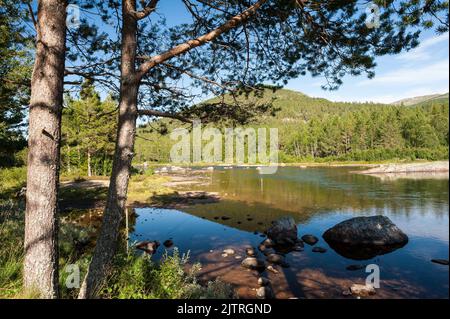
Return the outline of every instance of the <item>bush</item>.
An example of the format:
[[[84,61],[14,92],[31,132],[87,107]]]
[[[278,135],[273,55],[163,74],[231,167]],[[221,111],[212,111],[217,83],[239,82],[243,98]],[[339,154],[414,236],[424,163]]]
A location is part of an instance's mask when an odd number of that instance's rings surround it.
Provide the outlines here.
[[[200,264],[194,264],[187,270],[187,263],[189,259],[189,254],[180,255],[178,250],[174,249],[172,256],[166,252],[159,263],[155,263],[151,261],[149,256],[144,254],[140,256],[131,255],[125,256],[119,256],[119,262],[114,273],[111,277],[104,292],[104,297],[124,299],[186,299],[209,298],[230,298],[235,297],[234,290],[230,285],[217,281],[209,282],[206,287],[201,286],[197,281],[196,277],[200,268]]]

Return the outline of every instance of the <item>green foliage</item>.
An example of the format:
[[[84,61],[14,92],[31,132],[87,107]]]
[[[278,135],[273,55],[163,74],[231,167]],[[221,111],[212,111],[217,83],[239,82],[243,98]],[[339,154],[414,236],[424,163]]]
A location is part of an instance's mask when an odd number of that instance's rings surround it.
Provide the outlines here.
[[[20,292],[22,285],[22,272],[23,250],[23,230],[24,226],[23,213],[23,208],[15,202],[10,200],[8,201],[0,201],[0,298],[9,298],[13,297]]]
[[[0,199],[7,199],[13,197],[21,188],[25,186],[26,182],[26,167],[14,167],[10,168],[6,168],[0,169]]]
[[[26,17],[26,13],[20,8],[19,4],[10,1],[0,0],[0,167],[17,165],[14,154],[24,148],[26,144],[25,138],[22,131],[23,127],[24,113],[25,106],[28,104],[29,90],[28,84],[31,73],[31,68],[32,62],[30,50],[32,43],[31,39],[25,33],[25,28],[21,23]]]
[[[196,277],[200,268],[199,264],[192,265],[186,270],[189,258],[189,254],[180,255],[178,250],[174,249],[172,256],[166,252],[159,263],[153,263],[148,255],[144,254],[139,256],[134,255],[118,256],[116,270],[105,289],[105,296],[110,298],[129,299],[179,299],[202,298],[231,298],[235,296],[234,292],[231,286],[219,281],[210,282],[206,287],[202,287],[197,281]]]
[[[80,99],[74,100],[68,96],[67,101],[67,106],[63,110],[62,133],[63,138],[62,149],[62,167],[64,172],[70,175],[108,175],[111,171],[115,137],[116,131],[116,104],[110,96],[102,102],[99,95],[95,90],[91,82],[87,81],[83,83],[80,93]]]
[[[437,100],[413,106],[374,104],[376,103],[354,103],[332,102],[325,99],[311,98],[303,94],[287,90],[272,91],[268,89],[260,99],[262,104],[272,99],[275,108],[279,109],[275,116],[262,116],[259,120],[246,127],[256,127],[279,128],[280,148],[280,161],[285,162],[345,160],[356,161],[374,161],[394,159],[448,159],[447,153],[449,137],[449,115],[448,100]],[[157,130],[153,129],[159,123],[151,123],[138,129],[139,138],[136,144],[136,162],[152,161],[169,162],[170,147],[175,143],[166,135],[160,136]],[[166,123],[168,132],[179,126],[175,123]],[[223,128],[225,124],[215,124],[216,127]]]

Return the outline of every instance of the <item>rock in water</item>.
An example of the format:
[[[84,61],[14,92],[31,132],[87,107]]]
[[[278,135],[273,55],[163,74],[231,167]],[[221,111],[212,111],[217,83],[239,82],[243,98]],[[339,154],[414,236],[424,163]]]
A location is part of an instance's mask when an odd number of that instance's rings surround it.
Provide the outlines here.
[[[254,248],[252,247],[248,247],[247,249],[246,247],[246,252],[247,256],[252,257],[256,257],[256,252]]]
[[[358,260],[369,259],[373,257],[391,252],[405,245],[408,241],[407,235],[400,230],[388,217],[382,216],[374,216],[370,217],[357,217],[344,221],[329,229],[322,236],[327,242],[336,252],[345,257]]]
[[[263,277],[259,277],[261,278],[258,278],[258,285],[262,287],[264,286],[268,286],[270,283],[269,279]]]
[[[270,264],[267,268],[268,271],[270,271],[275,274],[278,274],[279,272],[276,268],[271,265]]]
[[[371,285],[365,285],[357,284],[353,284],[350,288],[350,290],[353,296],[362,297],[366,297],[377,294],[375,288]]]
[[[302,241],[309,245],[313,246],[314,245],[318,242],[318,238],[312,235],[306,234],[308,235],[305,235],[301,237]]]
[[[274,294],[272,290],[269,286],[264,286],[257,289],[257,298],[262,299],[271,299],[275,298]]]
[[[235,253],[236,252],[232,249],[227,249],[223,250],[223,253],[229,255],[234,255]]]
[[[327,250],[325,248],[319,247],[314,247],[312,250],[312,252],[321,253],[325,253]]]
[[[149,242],[147,241],[143,241],[145,242],[140,242],[136,244],[136,248],[144,251],[149,254],[151,254],[155,253],[160,244],[158,241],[153,241]]]
[[[304,248],[304,244],[303,240],[302,240],[298,238],[297,237],[296,246],[298,246]]]
[[[272,263],[274,264],[278,264],[280,265],[285,263],[284,257],[278,254],[277,254],[274,253],[267,256],[267,261]]]
[[[434,259],[430,260],[434,263],[435,263],[443,265],[447,265],[447,266],[449,265],[449,261],[448,260],[440,259]]]
[[[173,242],[171,239],[169,239],[165,241],[164,240],[163,245],[167,248],[168,248],[172,247],[174,243]]]
[[[256,258],[252,257],[248,257],[243,260],[241,264],[244,268],[246,268],[254,270],[262,270],[265,268],[265,264],[264,261],[262,261]]]
[[[275,246],[275,242],[269,238],[267,238],[260,244],[263,245],[268,248],[270,248],[274,246]]]
[[[281,246],[292,245],[296,243],[297,239],[297,226],[294,219],[291,217],[283,217],[273,222],[271,227],[267,230],[267,236],[277,245]],[[267,246],[269,245],[264,244]]]

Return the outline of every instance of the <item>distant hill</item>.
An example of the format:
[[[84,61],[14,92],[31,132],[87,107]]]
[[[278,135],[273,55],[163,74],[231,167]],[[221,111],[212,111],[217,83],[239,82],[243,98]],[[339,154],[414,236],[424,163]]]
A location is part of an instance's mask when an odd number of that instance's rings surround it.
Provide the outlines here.
[[[404,99],[391,103],[394,105],[414,106],[415,105],[422,104],[430,102],[443,102],[448,101],[449,97],[449,93],[444,93],[446,94],[436,94],[420,96],[409,98]]]

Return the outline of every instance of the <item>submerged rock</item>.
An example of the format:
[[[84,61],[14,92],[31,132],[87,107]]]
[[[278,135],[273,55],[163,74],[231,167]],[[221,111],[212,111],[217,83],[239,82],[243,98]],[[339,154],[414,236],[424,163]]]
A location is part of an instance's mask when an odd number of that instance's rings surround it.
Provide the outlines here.
[[[136,244],[136,248],[140,250],[142,250],[149,254],[154,254],[159,246],[160,246],[160,243],[158,241],[154,241],[148,242],[150,241],[143,241],[145,242],[140,242]]]
[[[273,222],[271,227],[267,231],[267,236],[272,239],[275,244],[280,246],[293,245],[297,242],[297,226],[294,219],[291,217],[283,217]]]
[[[319,247],[314,247],[312,250],[312,252],[319,253],[325,253],[327,250],[325,248]]]
[[[366,297],[377,294],[375,288],[371,285],[364,285],[358,284],[354,284],[350,287],[350,291],[353,296],[360,297]]]
[[[275,297],[275,296],[272,289],[271,290],[270,286],[264,286],[257,289],[256,295],[258,299],[274,299]]]
[[[370,217],[357,217],[344,221],[329,229],[323,235],[324,238],[331,247],[339,254],[347,258],[359,260],[369,259],[379,255],[389,253],[404,246],[408,242],[408,238],[388,217],[382,216],[374,216]]]
[[[317,237],[313,235],[307,234],[301,237],[302,241],[309,245],[313,246],[314,245],[319,241]]]
[[[299,238],[297,238],[295,245],[300,247],[304,248],[304,241]]]
[[[223,253],[229,255],[234,255],[235,253],[236,252],[232,249],[227,249],[223,250]]]
[[[270,248],[274,246],[275,246],[275,242],[271,239],[270,238],[266,238],[261,244],[262,245],[266,246],[264,247]]]
[[[270,265],[267,267],[267,270],[275,274],[278,274],[279,272],[274,266]]]
[[[163,245],[167,248],[168,248],[172,247],[174,243],[173,244],[173,240],[169,239],[165,241],[164,240]]]
[[[272,262],[270,263],[278,264],[280,265],[285,263],[285,261],[284,257],[278,254],[274,253],[271,254],[267,256],[267,261]]]
[[[258,277],[258,285],[262,287],[263,286],[268,286],[270,283],[269,279],[268,279],[264,277],[260,277],[259,279]]]
[[[256,252],[254,248],[252,247],[248,247],[247,249],[246,247],[246,252],[247,256],[252,257],[256,257]]]
[[[258,259],[253,257],[248,257],[244,259],[241,264],[244,268],[246,268],[254,270],[262,270],[265,268],[265,264],[264,261]]]
[[[441,259],[432,259],[431,261],[434,263],[440,264],[442,265],[446,265],[448,266],[449,264],[449,260]]]

